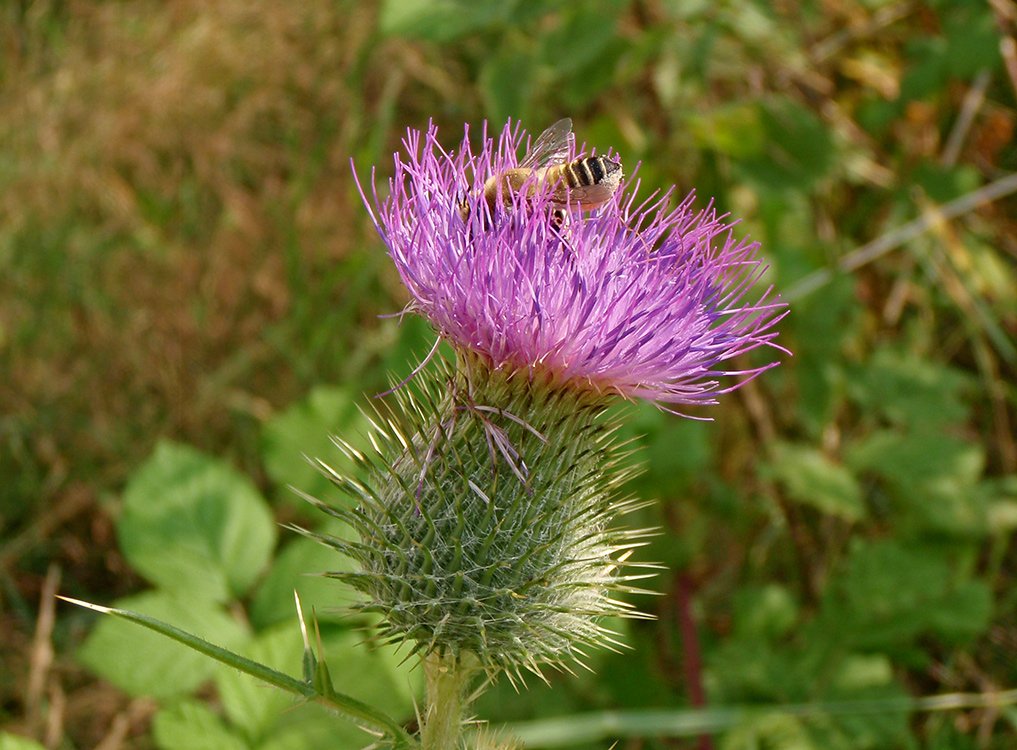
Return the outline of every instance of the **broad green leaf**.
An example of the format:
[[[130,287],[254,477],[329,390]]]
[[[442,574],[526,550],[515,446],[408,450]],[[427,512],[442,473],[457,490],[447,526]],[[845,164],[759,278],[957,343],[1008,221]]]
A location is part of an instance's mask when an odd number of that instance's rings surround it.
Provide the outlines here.
[[[349,589],[336,581],[322,576],[326,572],[350,570],[352,563],[337,552],[314,540],[298,537],[288,543],[274,561],[269,572],[259,586],[251,604],[250,615],[253,624],[259,630],[283,621],[292,620],[295,616],[294,590],[298,591],[304,612],[316,611],[320,619],[328,619],[348,604],[351,596]],[[348,536],[348,528],[334,520],[325,529],[317,529],[334,536]]]
[[[320,459],[341,474],[357,473],[357,469],[331,441],[331,436],[335,435],[358,447],[366,447],[370,424],[357,407],[356,400],[346,388],[321,386],[313,389],[305,399],[272,418],[263,428],[262,449],[266,470],[275,483],[281,487],[291,486],[314,497],[325,498],[333,491],[331,482],[306,459]],[[315,512],[293,492],[286,491],[283,496],[288,501],[299,505],[308,512]]]
[[[156,743],[161,750],[250,750],[250,746],[224,723],[221,718],[203,703],[192,701],[184,701],[159,711],[154,718],[152,729]]]
[[[818,450],[810,447],[783,443],[774,446],[773,457],[766,470],[784,486],[790,498],[799,503],[812,506],[823,512],[851,521],[859,520],[867,516],[860,486],[849,470],[827,457]]]
[[[940,433],[931,430],[916,434],[901,434],[890,431],[881,431],[872,434],[846,451],[846,462],[856,472],[870,472],[884,481],[900,519],[916,531],[929,530],[956,535],[982,535],[988,532],[989,487],[979,482],[985,463],[985,453],[981,445],[944,432]]]
[[[193,651],[197,655],[211,658],[215,664],[224,665],[259,681],[264,687],[273,686],[279,688],[285,693],[326,706],[360,724],[377,728],[388,734],[394,748],[408,748],[413,742],[402,726],[375,707],[331,687],[319,691],[312,683],[302,678],[297,678],[220,646],[158,618],[132,610],[104,607],[73,599],[66,600],[91,610],[111,615],[119,621],[141,626],[148,632],[162,636]]]
[[[681,498],[692,483],[703,476],[712,458],[710,439],[710,426],[701,422],[676,418],[648,404],[638,404],[622,410],[622,433],[624,438],[631,439],[635,460],[645,468],[630,483],[645,496],[661,498]]]
[[[234,724],[241,728],[245,735],[259,742],[269,735],[273,726],[282,713],[297,705],[298,698],[278,690],[269,689],[259,681],[227,666],[223,665],[217,668],[216,681],[219,694],[225,713]],[[240,650],[241,655],[298,679],[303,677],[301,670],[303,649],[297,619],[295,613],[291,621],[260,634],[249,642]]]
[[[859,330],[859,312],[851,278],[841,277],[824,287],[823,292],[795,302],[795,314],[787,320],[791,335],[795,337],[793,348],[796,357],[782,364],[781,369],[786,369],[795,376],[799,395],[797,410],[810,435],[818,437],[842,404],[846,378],[843,369],[842,349]]]
[[[946,34],[946,46],[944,52],[946,70],[949,74],[963,78],[973,77],[983,69],[993,70],[1001,66],[1002,58],[999,53],[1000,33],[998,22],[989,4],[973,3],[959,3],[953,7],[944,15],[942,28]]]
[[[343,720],[321,706],[303,703],[288,708],[280,718],[280,723],[273,727],[271,733],[254,744],[252,750],[305,750],[321,748],[351,749],[370,748],[375,738],[359,728],[354,724]]]
[[[979,188],[982,184],[983,178],[976,168],[967,165],[950,167],[945,167],[937,163],[922,162],[912,171],[908,186],[902,193],[902,200],[913,201],[914,189],[917,186],[923,189],[934,202],[945,203]]]
[[[915,36],[906,43],[908,62],[901,82],[899,103],[904,104],[910,100],[927,98],[935,95],[942,86],[947,76],[947,69],[945,57],[947,46],[946,42],[942,37]]]
[[[932,429],[938,426],[961,423],[968,418],[969,408],[962,399],[963,390],[970,385],[970,378],[956,369],[913,355],[886,348],[877,351],[847,379],[848,393],[857,404],[871,414],[878,414],[893,424],[908,428]]]
[[[615,21],[618,14],[624,10],[625,3],[617,0],[596,0],[582,4],[572,5],[559,14],[559,21],[554,28],[539,38],[543,62],[554,70],[556,75],[569,77],[596,61],[617,36]]]
[[[547,706],[538,713],[542,716],[556,716],[568,710],[559,705],[552,704],[547,693],[561,693],[566,690],[581,697],[589,691],[604,692],[609,698],[610,704],[621,709],[654,706],[683,705],[680,696],[669,690],[667,678],[660,672],[657,649],[659,642],[654,639],[652,633],[642,631],[628,622],[616,619],[602,624],[621,634],[617,639],[627,646],[623,653],[601,652],[592,656],[590,679],[562,677],[562,685],[551,684],[550,688],[541,687],[542,695],[534,697],[533,702]]]
[[[177,591],[192,598],[222,601],[245,594],[268,563],[276,538],[276,528],[267,504],[249,479],[224,462],[209,457],[187,446],[163,442],[158,445],[153,455],[132,476],[124,492],[122,513],[116,524],[120,546],[131,565],[150,581],[170,591]]]
[[[31,739],[5,732],[0,732],[0,750],[47,750],[44,746]]]
[[[384,0],[381,5],[379,27],[384,35],[411,37],[430,41],[447,42],[471,32],[475,32],[497,24],[510,21],[513,17],[513,10],[520,0]]]
[[[413,699],[419,688],[420,669],[411,672],[412,662],[399,666],[401,658],[395,655],[392,648],[372,649],[362,633],[342,630],[321,623],[324,654],[336,690],[359,700],[377,710],[398,717],[413,715]],[[306,717],[324,709],[309,705],[306,712],[294,710],[295,698],[280,691],[270,690],[249,676],[223,666],[215,677],[226,715],[250,736],[256,738],[259,747],[277,747],[273,743],[281,737],[297,734]],[[303,644],[298,624],[295,618],[261,634],[244,648],[245,656],[295,677],[302,677]],[[314,638],[309,612],[305,609],[309,631]]]
[[[188,694],[214,675],[215,664],[205,656],[159,634],[114,617],[102,617],[77,653],[78,659],[88,667],[124,691],[135,696],[152,696],[164,699]],[[211,601],[165,592],[151,592],[117,601],[114,606],[119,609],[127,609],[174,624],[211,642],[232,649],[249,638],[242,626]]]
[[[953,574],[946,559],[937,556],[929,549],[910,549],[890,540],[874,542],[856,542],[843,571],[832,581],[825,594],[820,616],[810,629],[811,637],[869,650],[909,649],[920,636],[933,635],[953,643],[965,643],[983,633],[988,626],[992,613],[992,595],[985,583],[977,580],[964,580]]]

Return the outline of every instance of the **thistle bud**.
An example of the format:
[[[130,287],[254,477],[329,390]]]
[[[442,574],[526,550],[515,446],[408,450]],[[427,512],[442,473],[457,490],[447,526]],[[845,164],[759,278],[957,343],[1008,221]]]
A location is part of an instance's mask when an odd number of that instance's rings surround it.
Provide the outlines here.
[[[493,369],[478,355],[463,352],[455,365],[441,365],[421,373],[410,388],[397,391],[395,412],[375,420],[377,450],[370,456],[342,446],[370,479],[364,482],[330,472],[332,479],[358,505],[327,509],[357,530],[358,540],[328,539],[331,545],[358,563],[357,571],[333,574],[365,595],[356,608],[381,615],[381,636],[392,641],[410,643],[413,650],[516,675],[548,663],[561,666],[582,656],[585,646],[610,641],[611,633],[599,623],[605,617],[630,613],[630,607],[613,594],[630,587],[625,560],[642,534],[613,529],[613,518],[633,505],[617,497],[618,485],[625,477],[604,411],[607,401],[604,395],[556,384],[549,377]]]

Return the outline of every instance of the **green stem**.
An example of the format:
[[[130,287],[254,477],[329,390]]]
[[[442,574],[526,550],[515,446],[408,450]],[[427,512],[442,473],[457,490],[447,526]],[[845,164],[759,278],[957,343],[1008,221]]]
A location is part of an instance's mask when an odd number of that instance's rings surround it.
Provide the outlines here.
[[[447,657],[432,653],[424,658],[424,670],[426,678],[427,698],[421,732],[421,750],[458,750],[461,746],[461,739],[464,717],[469,701],[469,688],[477,669],[466,657]]]

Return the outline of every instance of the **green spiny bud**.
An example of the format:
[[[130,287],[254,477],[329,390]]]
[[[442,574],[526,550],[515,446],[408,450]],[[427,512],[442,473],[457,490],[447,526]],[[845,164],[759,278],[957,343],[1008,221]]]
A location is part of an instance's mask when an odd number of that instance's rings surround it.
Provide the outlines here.
[[[379,614],[381,637],[394,642],[410,642],[412,650],[458,661],[465,658],[492,673],[504,669],[512,676],[546,663],[561,666],[581,658],[587,645],[611,642],[611,633],[598,622],[609,615],[634,615],[628,604],[612,597],[637,576],[623,574],[628,554],[644,533],[613,529],[613,518],[634,505],[617,497],[617,487],[626,477],[605,411],[605,396],[536,379],[528,373],[491,370],[478,356],[460,355],[457,369],[446,364],[419,374],[411,387],[397,390],[397,409],[375,420],[374,455],[368,456],[336,441],[370,476],[368,483],[322,468],[356,505],[321,507],[350,524],[358,534],[355,541],[328,537],[323,540],[358,563],[358,571],[332,574],[365,595],[356,609]]]

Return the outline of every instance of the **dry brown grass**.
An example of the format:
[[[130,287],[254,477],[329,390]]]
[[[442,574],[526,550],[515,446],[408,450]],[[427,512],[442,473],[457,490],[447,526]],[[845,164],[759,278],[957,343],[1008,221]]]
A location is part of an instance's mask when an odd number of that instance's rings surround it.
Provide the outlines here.
[[[3,571],[17,572],[15,597],[26,612],[37,606],[40,561],[52,558],[71,571],[63,586],[113,597],[138,585],[116,553],[103,493],[114,492],[156,439],[168,435],[252,463],[260,421],[298,396],[313,379],[335,377],[345,365],[344,351],[360,334],[357,324],[399,305],[379,295],[361,295],[337,322],[326,317],[343,302],[348,273],[371,273],[377,249],[349,180],[349,158],[369,145],[377,92],[395,72],[376,78],[364,61],[390,50],[369,43],[374,21],[369,10],[328,0],[207,3],[179,0],[166,3],[36,3],[26,10],[7,8],[0,32],[0,332],[1,473],[11,479],[0,492]],[[27,700],[19,685],[27,665],[16,653],[30,633],[31,622],[12,615],[3,620],[22,637],[6,639],[1,661],[14,678],[0,686],[8,707]],[[320,348],[299,362],[301,342],[314,335]]]
[[[203,443],[228,421],[228,404],[255,404],[268,387],[274,403],[294,391],[285,363],[259,335],[292,311],[294,286],[325,274],[363,237],[363,224],[350,193],[348,159],[364,128],[363,115],[349,116],[362,97],[350,87],[370,18],[338,11],[332,2],[181,3],[72,4],[62,17],[44,13],[24,24],[20,46],[8,39],[4,96],[0,102],[0,133],[6,165],[0,202],[6,273],[0,305],[6,340],[3,355],[10,372],[1,397],[24,424],[41,422],[31,410],[51,408],[55,459],[75,463],[92,453],[105,465],[125,462],[117,432],[130,423],[132,446],[158,428]],[[267,367],[270,383],[257,381]]]

